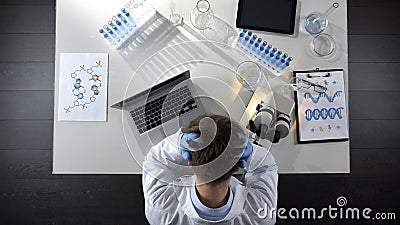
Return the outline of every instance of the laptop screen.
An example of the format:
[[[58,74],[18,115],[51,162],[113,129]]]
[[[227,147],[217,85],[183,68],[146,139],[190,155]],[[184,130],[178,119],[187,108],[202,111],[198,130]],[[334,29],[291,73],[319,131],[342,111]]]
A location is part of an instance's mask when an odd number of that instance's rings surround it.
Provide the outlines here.
[[[137,99],[141,97],[146,96],[149,98],[154,95],[161,91],[166,92],[173,89],[175,86],[184,81],[190,78],[190,71],[188,70],[163,82],[160,83],[135,95],[115,104],[111,106],[113,108],[122,109],[124,105],[128,105],[133,102]]]

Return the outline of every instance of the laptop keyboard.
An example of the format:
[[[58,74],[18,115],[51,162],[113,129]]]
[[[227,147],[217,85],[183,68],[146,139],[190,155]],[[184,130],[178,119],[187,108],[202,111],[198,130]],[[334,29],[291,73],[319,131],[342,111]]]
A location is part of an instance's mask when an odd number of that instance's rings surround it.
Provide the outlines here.
[[[130,113],[137,127],[140,134],[152,129],[160,125],[164,122],[168,121],[186,113],[190,112],[198,107],[188,87],[189,86],[185,86],[172,91],[165,95],[153,100],[148,102],[144,105],[133,110]]]

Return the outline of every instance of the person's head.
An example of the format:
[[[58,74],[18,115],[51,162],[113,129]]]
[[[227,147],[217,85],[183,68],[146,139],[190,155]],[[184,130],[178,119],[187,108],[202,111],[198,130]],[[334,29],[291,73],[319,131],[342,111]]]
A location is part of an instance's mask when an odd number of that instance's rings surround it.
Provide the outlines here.
[[[204,115],[192,121],[185,127],[180,128],[183,134],[195,134],[202,137],[203,142],[208,142],[202,146],[198,147],[195,142],[188,142],[189,146],[199,149],[198,151],[189,151],[190,158],[188,164],[193,167],[197,180],[204,181],[204,183],[217,184],[229,180],[233,173],[239,169],[237,154],[240,155],[243,149],[234,148],[244,143],[239,137],[245,135],[244,129],[237,122],[233,121],[226,117],[217,115]]]

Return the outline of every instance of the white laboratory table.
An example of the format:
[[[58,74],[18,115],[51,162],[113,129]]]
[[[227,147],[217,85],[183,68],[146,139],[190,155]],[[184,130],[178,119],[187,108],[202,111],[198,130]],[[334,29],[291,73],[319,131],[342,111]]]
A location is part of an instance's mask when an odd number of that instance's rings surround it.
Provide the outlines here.
[[[108,107],[129,95],[139,92],[149,85],[148,80],[139,78],[134,80],[135,85],[131,85],[133,77],[142,69],[143,73],[157,75],[160,67],[151,63],[144,54],[137,57],[117,51],[110,46],[98,33],[98,29],[124,6],[127,0],[88,0],[84,1],[72,0],[57,0],[56,7],[56,53],[55,76],[54,133],[53,173],[58,174],[141,174],[141,158],[134,157],[133,150],[139,148],[135,140],[126,140],[130,134],[125,123],[121,111],[108,108],[108,120],[104,122],[72,122],[58,121],[58,90],[60,59],[60,53],[74,52],[91,53],[109,53]],[[282,35],[265,32],[255,32],[260,36],[292,55],[295,60],[293,70],[327,69],[342,68],[345,72],[346,91],[348,88],[347,4],[346,0],[338,0],[340,7],[329,16],[329,26],[325,32],[333,36],[336,40],[337,50],[335,57],[327,58],[321,58],[312,54],[309,47],[312,37],[304,29],[302,25],[305,17],[309,12],[326,10],[333,2],[326,0],[320,1],[302,0],[298,2],[296,30],[294,35]],[[304,144],[297,144],[294,125],[288,137],[273,145],[271,150],[279,166],[279,173],[350,173],[350,146],[349,141],[339,142]],[[238,0],[209,0],[215,15],[235,28],[236,15]],[[182,15],[186,24],[190,28],[190,12],[195,6],[197,0],[175,0],[177,12]],[[169,6],[170,1],[162,0],[147,0],[145,4],[152,4],[158,12],[168,18],[170,13]],[[275,78],[270,77],[270,83],[273,88],[281,86],[287,81],[282,77]],[[220,46],[221,54],[227,54],[236,60],[242,60],[240,52],[233,53],[223,52],[225,48]],[[236,61],[227,62],[226,58],[222,64],[229,70],[236,70]],[[193,47],[192,51],[201,54],[202,50]],[[150,63],[147,68],[140,63],[145,61]],[[214,70],[210,63],[203,68]],[[178,51],[181,46],[177,45],[173,51]],[[185,37],[180,40],[185,43]],[[158,79],[154,77],[152,82]],[[158,42],[162,42],[162,38]]]

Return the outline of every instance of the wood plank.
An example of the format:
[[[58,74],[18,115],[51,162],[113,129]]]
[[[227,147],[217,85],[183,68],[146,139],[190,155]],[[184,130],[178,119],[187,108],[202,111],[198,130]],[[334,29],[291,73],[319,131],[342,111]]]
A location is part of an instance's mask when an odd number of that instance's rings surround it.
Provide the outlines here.
[[[51,175],[52,169],[52,150],[0,150],[0,176],[4,179],[45,179],[60,179],[63,177],[60,175]]]
[[[349,63],[349,90],[352,91],[400,91],[400,76],[398,75],[400,72],[400,63]]]
[[[350,120],[350,141],[351,149],[357,148],[358,149],[372,149],[383,148],[396,149],[400,148],[400,143],[398,140],[400,136],[400,120]]]
[[[349,105],[350,119],[363,120],[373,119],[374,120],[378,119],[383,120],[387,120],[400,119],[400,103],[399,99],[400,95],[400,91],[383,92],[375,91],[351,91],[349,94]]]
[[[33,150],[52,149],[53,131],[53,120],[0,120],[0,150]]]
[[[352,148],[350,152],[351,154],[351,164],[351,176],[354,177],[399,177],[398,171],[400,171],[400,153],[399,149],[358,149]]]
[[[349,34],[400,34],[400,16],[399,12],[398,7],[385,8],[369,7],[348,7],[348,28]],[[358,19],[362,17],[364,19]]]
[[[0,63],[0,78],[2,82],[0,82],[0,90],[54,90],[54,63]]]
[[[397,0],[378,0],[380,1],[374,0],[348,0],[348,6],[351,7],[384,7],[389,8],[394,7],[398,7],[400,6],[400,2]],[[360,20],[365,18],[359,18]],[[378,10],[382,10],[384,9],[380,9]]]
[[[29,221],[29,224],[47,224],[51,223],[58,224],[147,224],[144,215],[144,203],[143,194],[141,188],[141,176],[138,175],[121,178],[88,180],[80,179],[22,179],[6,180],[0,183],[0,209],[3,212],[1,217],[3,222],[11,222],[3,224],[23,224]],[[4,214],[5,210],[9,213]],[[16,215],[24,215],[23,217]],[[17,219],[18,223],[14,223]]]
[[[400,54],[397,53],[400,48],[400,35],[349,35],[349,63],[358,62],[373,62],[375,63],[380,62],[384,62],[388,63],[393,62],[400,62]]]
[[[376,206],[377,211],[381,206],[382,209],[397,206],[398,201],[392,197],[400,195],[400,183],[395,179],[388,177],[353,177],[351,175],[280,175],[279,179],[278,190],[281,193],[278,197],[278,205],[287,207],[288,206],[308,207],[313,206],[318,208],[322,206],[335,205],[338,197],[345,196],[348,201],[348,205],[356,207]]]
[[[0,105],[4,106],[0,112],[0,120],[13,119],[47,119],[51,120],[53,117],[54,93],[53,91],[0,91]]]
[[[0,62],[54,62],[55,48],[55,34],[0,34]]]
[[[50,5],[54,6],[55,4],[55,0],[17,0],[19,1],[11,0],[0,0],[0,5]]]
[[[46,33],[55,34],[55,10],[54,6],[10,6],[9,5],[0,7],[0,33]]]

